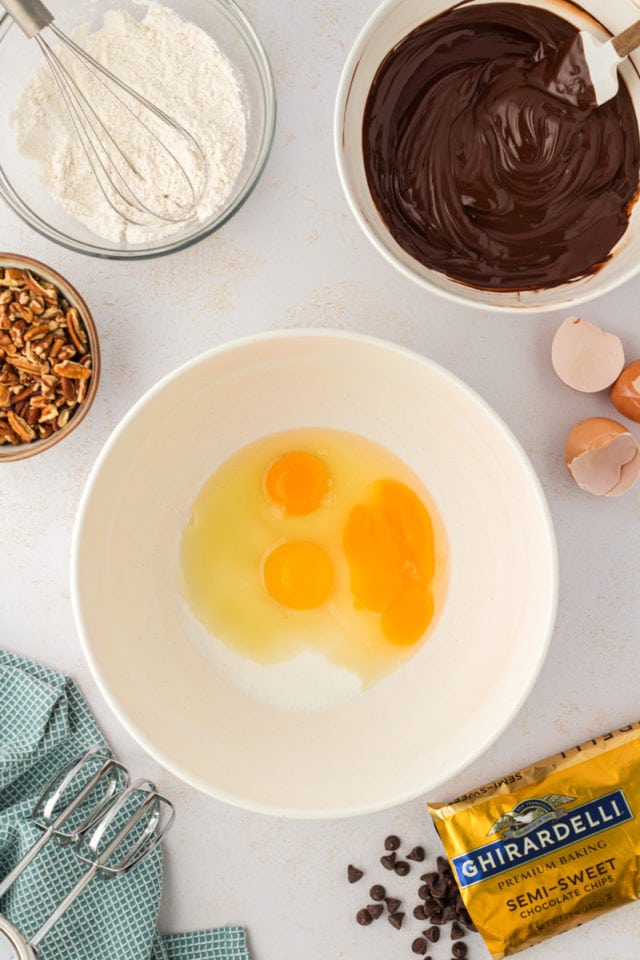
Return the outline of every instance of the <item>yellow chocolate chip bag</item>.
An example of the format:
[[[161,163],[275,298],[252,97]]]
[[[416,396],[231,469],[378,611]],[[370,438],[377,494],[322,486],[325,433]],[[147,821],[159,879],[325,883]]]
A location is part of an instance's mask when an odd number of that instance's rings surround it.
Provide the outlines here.
[[[495,960],[504,958],[640,897],[640,721],[575,747],[473,791],[447,804],[437,803],[428,806],[448,856],[466,908]]]

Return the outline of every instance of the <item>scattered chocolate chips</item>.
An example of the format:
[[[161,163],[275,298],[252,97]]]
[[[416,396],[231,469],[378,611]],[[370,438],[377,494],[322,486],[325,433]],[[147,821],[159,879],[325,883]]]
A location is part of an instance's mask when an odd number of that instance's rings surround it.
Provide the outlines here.
[[[425,849],[421,846],[415,846],[407,856],[407,859],[413,861],[420,862],[424,861],[425,857]]]
[[[412,951],[427,960],[433,960],[425,955],[429,944],[435,944],[440,938],[442,925],[450,924],[450,937],[454,942],[451,947],[451,960],[466,960],[468,949],[466,943],[459,942],[466,935],[466,929],[475,930],[448,861],[445,857],[438,856],[436,870],[427,871],[421,875],[418,893],[420,900],[413,909],[413,917],[418,921],[427,922],[427,926],[411,943]],[[386,904],[388,922],[398,931],[402,926],[406,914],[400,910],[401,900],[393,896],[387,896],[385,886],[375,882],[369,891],[372,902],[357,912],[356,919],[359,924],[368,925],[383,914],[382,901]],[[414,846],[404,860],[397,857],[402,841],[395,835],[388,835],[384,841],[385,853],[380,859],[381,866],[403,878],[412,871],[408,861],[421,862],[426,858],[425,847]],[[364,871],[350,863],[347,872],[349,882],[354,883],[363,876]]]

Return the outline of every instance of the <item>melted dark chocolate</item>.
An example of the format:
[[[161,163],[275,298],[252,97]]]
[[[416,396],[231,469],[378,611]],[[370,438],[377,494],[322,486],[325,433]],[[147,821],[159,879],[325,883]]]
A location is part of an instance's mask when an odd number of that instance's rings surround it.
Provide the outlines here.
[[[563,45],[578,32],[570,23],[541,8],[507,3],[491,3],[474,6],[460,5],[415,29],[388,54],[375,76],[365,108],[363,128],[364,160],[370,191],[384,221],[397,242],[418,261],[464,283],[485,289],[515,290],[552,287],[597,270],[627,228],[630,207],[638,191],[640,150],[637,122],[630,95],[622,82],[616,98],[596,109],[555,96],[548,66]]]

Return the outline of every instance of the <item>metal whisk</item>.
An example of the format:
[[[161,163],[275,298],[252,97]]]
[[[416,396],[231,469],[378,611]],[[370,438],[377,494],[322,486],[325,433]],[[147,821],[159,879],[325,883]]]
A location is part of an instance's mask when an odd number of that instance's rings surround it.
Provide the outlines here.
[[[120,79],[79,46],[53,23],[54,17],[41,0],[1,0],[3,6],[27,37],[36,40],[51,71],[76,134],[103,196],[111,208],[127,222],[142,225],[158,220],[174,223],[186,222],[192,217],[207,185],[208,167],[198,141],[181,124]],[[116,126],[129,125],[132,141],[138,141],[138,145],[132,152],[131,145],[123,144],[118,131],[111,130],[100,114],[109,97],[117,106],[120,120]],[[43,32],[47,28],[59,43],[52,47]],[[94,87],[95,95],[89,93],[81,78]],[[140,194],[154,190],[154,202]]]

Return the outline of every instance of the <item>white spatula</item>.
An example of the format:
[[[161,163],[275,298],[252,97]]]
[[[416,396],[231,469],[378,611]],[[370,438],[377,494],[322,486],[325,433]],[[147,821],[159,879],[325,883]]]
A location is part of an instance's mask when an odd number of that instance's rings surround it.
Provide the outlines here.
[[[599,106],[615,96],[619,88],[618,66],[635,49],[640,45],[640,20],[608,41],[602,41],[585,31],[581,31],[569,41],[560,47],[547,74],[549,85],[555,95],[581,106]]]

